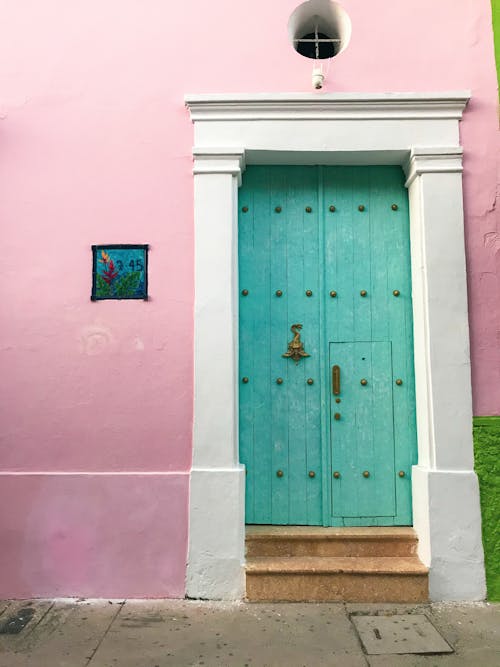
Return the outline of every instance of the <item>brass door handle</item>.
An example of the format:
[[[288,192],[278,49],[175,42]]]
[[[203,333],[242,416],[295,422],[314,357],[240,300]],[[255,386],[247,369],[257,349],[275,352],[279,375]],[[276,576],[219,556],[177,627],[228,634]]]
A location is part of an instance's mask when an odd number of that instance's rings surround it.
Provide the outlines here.
[[[339,395],[340,393],[340,366],[336,365],[335,364],[332,368],[332,391],[334,395]]]
[[[295,337],[288,343],[288,350],[281,356],[287,358],[292,358],[297,365],[301,358],[311,356],[305,352],[304,345],[301,339],[300,332],[302,328],[302,324],[298,323],[291,326],[291,330]]]

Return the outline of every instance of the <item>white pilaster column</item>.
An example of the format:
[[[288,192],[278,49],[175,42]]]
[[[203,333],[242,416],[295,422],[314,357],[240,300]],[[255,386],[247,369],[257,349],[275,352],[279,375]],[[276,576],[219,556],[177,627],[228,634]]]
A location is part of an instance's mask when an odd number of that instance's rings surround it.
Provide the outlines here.
[[[224,150],[215,149],[194,150],[195,298],[195,329],[194,352],[195,376],[194,397],[193,464],[190,481],[190,510],[189,551],[187,573],[187,596],[195,598],[222,599],[236,599],[244,596],[244,468],[238,463],[238,297],[237,240],[237,190],[244,167],[244,151],[236,149]]]
[[[416,392],[419,463],[413,470],[414,525],[419,535],[420,557],[430,568],[430,597],[436,600],[469,600],[485,598],[485,586],[478,483],[473,467],[472,414],[467,295],[463,221],[462,184],[462,148],[412,148],[406,169],[410,203]]]

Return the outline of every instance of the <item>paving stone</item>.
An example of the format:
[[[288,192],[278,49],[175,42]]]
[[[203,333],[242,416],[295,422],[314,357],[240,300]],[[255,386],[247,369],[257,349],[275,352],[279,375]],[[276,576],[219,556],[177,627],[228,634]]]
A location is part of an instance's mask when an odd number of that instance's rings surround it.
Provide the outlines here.
[[[35,613],[33,606],[24,606],[15,613],[13,614],[8,612],[3,619],[0,619],[0,635],[16,635],[21,633],[31,621]]]
[[[90,667],[107,667],[112,664],[121,667],[134,667],[151,664],[151,667],[182,667],[190,665],[204,665],[208,667],[242,666],[257,667],[285,665],[289,667],[313,666],[366,667],[366,661],[354,630],[347,617],[343,605],[293,604],[245,604],[182,602],[176,604],[160,602],[127,602],[96,653]]]
[[[23,609],[31,609],[31,618],[22,631],[17,634],[0,634],[0,650],[5,649],[14,648],[21,645],[36,627],[52,606],[53,602],[49,600],[24,600],[20,601],[12,601],[2,615],[1,621],[5,622],[8,617],[15,617],[23,614]]]
[[[389,616],[379,615],[368,615],[352,616],[351,620],[355,625],[367,654],[371,655],[390,654],[403,654],[448,653],[453,652],[452,648],[437,631],[424,614],[402,614]]]
[[[0,601],[0,619],[2,620],[1,618],[4,613],[9,607],[11,604],[11,602],[9,601]]]
[[[431,605],[422,603],[413,604],[389,603],[345,603],[345,607],[348,614],[353,615],[384,615],[407,614],[431,614]]]
[[[476,603],[461,605],[456,605],[448,603],[437,603],[432,605],[429,615],[434,625],[459,654],[463,650],[482,649],[486,646],[496,649],[500,653],[500,604]],[[500,667],[500,658],[497,663]]]
[[[453,654],[431,655],[389,655],[367,656],[369,667],[499,667],[500,663],[498,651],[489,649],[484,649],[468,652],[462,655]]]
[[[120,604],[110,604],[106,601],[93,602],[81,601],[61,601],[54,604],[29,635],[10,649],[4,665],[0,656],[0,667],[86,667],[100,642],[120,609]]]

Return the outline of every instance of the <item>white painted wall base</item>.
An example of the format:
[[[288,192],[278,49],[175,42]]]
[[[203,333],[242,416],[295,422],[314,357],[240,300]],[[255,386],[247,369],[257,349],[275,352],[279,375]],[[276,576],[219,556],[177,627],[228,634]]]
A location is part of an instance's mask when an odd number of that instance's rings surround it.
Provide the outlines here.
[[[245,523],[244,506],[245,484],[245,471],[243,465],[233,469],[193,469],[191,473],[190,490],[190,535],[186,590],[186,597],[208,599],[241,599],[245,593],[244,560],[244,541]]]
[[[478,486],[473,466],[471,387],[462,194],[462,150],[459,144],[459,121],[470,95],[467,91],[454,93],[215,95],[188,96],[186,100],[195,126],[194,172],[195,184],[195,391],[188,590],[188,596],[207,598],[237,598],[243,596],[244,510],[244,475],[238,464],[238,343],[237,188],[246,164],[399,164],[405,169],[409,193],[418,452],[418,466],[414,468],[413,489],[414,521],[422,560],[431,567],[430,590],[433,600],[477,600],[485,597],[485,587]]]
[[[479,505],[475,500],[478,496],[479,490],[477,476],[473,471],[435,471],[416,466],[413,469],[414,526],[421,539],[419,545],[419,554],[422,561],[430,568],[429,579],[429,598],[434,601],[470,601],[485,599],[486,593],[483,553],[481,538],[481,518]]]

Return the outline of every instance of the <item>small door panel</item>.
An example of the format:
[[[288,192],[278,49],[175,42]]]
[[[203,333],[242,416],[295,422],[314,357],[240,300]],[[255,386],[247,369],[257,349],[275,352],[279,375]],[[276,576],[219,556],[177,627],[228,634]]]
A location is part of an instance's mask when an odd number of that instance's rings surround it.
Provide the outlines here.
[[[392,386],[392,359],[390,342],[348,342],[342,343],[330,343],[330,366],[340,367],[340,391],[335,396],[331,390],[331,411],[330,420],[332,451],[332,468],[340,475],[333,477],[332,512],[335,517],[357,517],[394,516],[395,510],[394,442]]]

